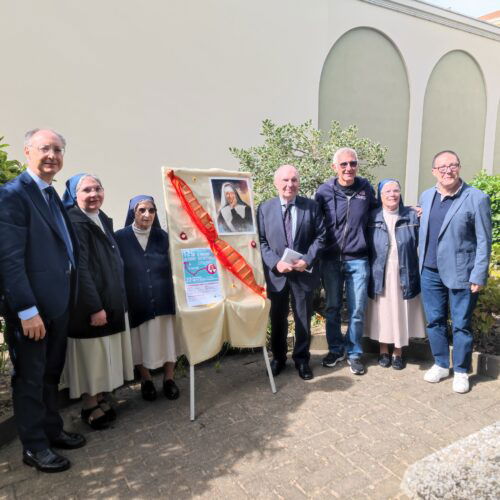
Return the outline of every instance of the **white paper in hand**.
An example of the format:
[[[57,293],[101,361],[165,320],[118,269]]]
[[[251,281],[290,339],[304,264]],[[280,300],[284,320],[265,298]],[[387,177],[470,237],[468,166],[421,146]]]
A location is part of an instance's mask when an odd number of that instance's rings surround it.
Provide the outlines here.
[[[283,261],[289,264],[293,265],[295,262],[303,257],[303,255],[289,248],[286,248],[281,259]],[[312,267],[311,269],[306,269],[305,271],[309,273],[313,272],[312,271]]]

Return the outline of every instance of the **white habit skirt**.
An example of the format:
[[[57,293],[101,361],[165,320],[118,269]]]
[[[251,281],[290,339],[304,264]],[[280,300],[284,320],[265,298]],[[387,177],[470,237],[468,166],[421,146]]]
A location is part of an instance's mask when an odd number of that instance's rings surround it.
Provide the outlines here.
[[[93,396],[102,392],[110,392],[124,384],[124,381],[129,381],[134,379],[130,333],[127,314],[125,315],[126,325],[125,331],[111,335],[97,338],[82,339],[68,338],[66,359],[65,378],[68,383],[70,391],[70,398],[78,398],[85,393]]]
[[[155,369],[163,366],[165,362],[175,362],[177,358],[177,353],[174,329],[174,315],[163,315],[156,317],[141,324],[137,327],[131,329],[131,337],[133,361],[134,365],[140,364],[149,369]]]

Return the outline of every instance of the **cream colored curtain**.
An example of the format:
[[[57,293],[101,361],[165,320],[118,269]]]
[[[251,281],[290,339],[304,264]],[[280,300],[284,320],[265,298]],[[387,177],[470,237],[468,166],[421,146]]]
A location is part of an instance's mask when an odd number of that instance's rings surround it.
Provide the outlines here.
[[[224,342],[228,341],[232,346],[241,348],[260,347],[265,345],[270,302],[254,292],[217,262],[217,266],[223,298],[219,302],[201,306],[189,306],[186,298],[182,249],[209,248],[206,238],[193,224],[181,204],[167,174],[170,170],[187,183],[202,206],[211,216],[217,228],[217,217],[216,208],[212,194],[212,184],[210,179],[216,178],[227,179],[248,179],[251,188],[250,174],[216,169],[203,170],[175,169],[164,167],[162,171],[172,267],[176,300],[176,325],[185,352],[191,364],[199,363],[216,355],[220,350]],[[229,234],[220,236],[241,254],[253,270],[256,281],[260,286],[265,286],[258,236],[256,232],[251,234]],[[254,225],[257,232],[256,210],[253,210]]]

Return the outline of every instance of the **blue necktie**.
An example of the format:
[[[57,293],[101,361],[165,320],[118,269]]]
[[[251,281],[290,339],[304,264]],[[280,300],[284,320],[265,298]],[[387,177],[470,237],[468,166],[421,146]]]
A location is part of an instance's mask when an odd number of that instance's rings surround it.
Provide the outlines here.
[[[291,210],[293,206],[293,203],[287,203],[286,206],[283,218],[284,220],[284,224],[285,232],[288,248],[293,249],[293,243],[294,245],[293,236],[293,230],[292,225]]]
[[[68,256],[70,260],[73,267],[75,267],[73,248],[67,228],[65,223],[59,206],[57,203],[55,189],[51,185],[43,190],[48,194],[48,204],[52,215],[54,219],[59,230],[60,234],[63,238],[67,250]]]

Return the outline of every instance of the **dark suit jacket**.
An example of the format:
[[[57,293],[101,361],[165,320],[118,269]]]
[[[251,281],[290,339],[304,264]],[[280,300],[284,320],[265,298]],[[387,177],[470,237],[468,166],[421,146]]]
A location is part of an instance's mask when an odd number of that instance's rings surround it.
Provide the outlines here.
[[[60,316],[67,310],[70,299],[72,282],[66,246],[42,193],[28,173],[24,172],[16,178],[0,188],[0,286],[5,297],[8,310],[14,314],[36,305],[43,318],[54,319]],[[58,196],[58,202],[72,240],[76,264],[78,261],[78,242],[69,219]]]
[[[283,289],[288,279],[300,284],[306,291],[313,290],[319,283],[319,269],[316,261],[319,251],[324,247],[325,233],[322,215],[318,204],[313,200],[297,195],[296,200],[297,221],[293,249],[303,255],[303,260],[307,262],[309,269],[312,265],[312,273],[294,271],[284,274],[278,272],[276,266],[287,246],[283,220],[283,215],[279,196],[260,204],[258,211],[258,220],[260,243],[265,276],[269,292],[278,292]]]

